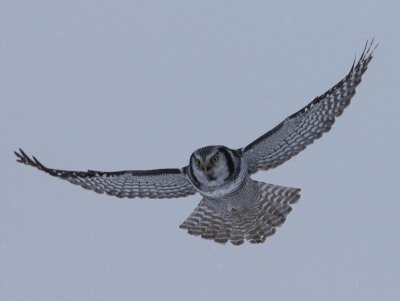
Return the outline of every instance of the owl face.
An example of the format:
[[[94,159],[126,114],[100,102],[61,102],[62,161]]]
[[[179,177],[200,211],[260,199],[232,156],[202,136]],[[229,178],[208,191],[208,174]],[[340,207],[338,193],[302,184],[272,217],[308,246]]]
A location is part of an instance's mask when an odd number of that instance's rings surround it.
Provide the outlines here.
[[[190,161],[191,178],[195,186],[201,189],[214,187],[218,187],[231,181],[236,169],[238,165],[238,160],[236,157],[234,152],[228,148],[223,146],[206,146],[208,147],[201,148],[195,151],[192,155]]]

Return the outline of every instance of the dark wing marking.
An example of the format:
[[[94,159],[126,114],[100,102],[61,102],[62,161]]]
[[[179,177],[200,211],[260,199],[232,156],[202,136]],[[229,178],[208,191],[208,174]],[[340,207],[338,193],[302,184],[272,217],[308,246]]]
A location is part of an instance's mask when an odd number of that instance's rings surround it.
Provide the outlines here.
[[[306,106],[286,119],[274,128],[251,143],[242,150],[248,164],[249,173],[254,173],[259,170],[267,170],[278,166],[296,155],[317,139],[321,137],[323,133],[328,132],[335,121],[335,118],[341,115],[344,109],[349,105],[351,98],[355,95],[357,87],[373,56],[373,52],[377,46],[373,47],[373,39],[370,43],[366,43],[363,53],[357,63],[354,62],[352,67],[347,76],[322,95],[316,98]]]
[[[183,173],[178,169],[137,170],[131,170],[112,172],[92,171],[94,170],[82,171],[70,171],[47,168],[34,157],[30,158],[20,148],[19,152],[14,152],[17,157],[17,161],[37,168],[51,175],[81,186],[86,189],[93,190],[99,193],[104,193],[122,198],[122,197],[133,198],[137,197],[142,198],[172,198],[183,197],[194,194],[197,192]]]

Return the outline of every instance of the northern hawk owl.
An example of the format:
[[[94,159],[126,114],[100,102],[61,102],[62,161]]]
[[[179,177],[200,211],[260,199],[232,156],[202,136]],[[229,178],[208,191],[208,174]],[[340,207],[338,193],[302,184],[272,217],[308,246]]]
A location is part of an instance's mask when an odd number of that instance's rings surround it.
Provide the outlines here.
[[[367,42],[359,60],[354,62],[348,74],[328,91],[316,98],[306,106],[245,147],[237,149],[233,149],[220,145],[207,146],[196,150],[190,157],[189,164],[181,169],[129,170],[113,172],[93,171],[73,171],[53,169],[45,166],[34,157],[30,158],[21,149],[15,153],[17,161],[37,168],[51,175],[100,193],[104,193],[122,198],[174,198],[183,197],[199,193],[202,197],[198,206],[179,227],[191,234],[223,244],[229,241],[236,246],[242,244],[245,239],[252,243],[262,243],[269,236],[275,233],[276,227],[282,225],[291,210],[291,205],[300,199],[300,189],[269,184],[253,180],[250,176],[260,170],[266,170],[277,167],[297,154],[330,130],[335,120],[349,104],[356,91],[358,85],[372,58],[374,48],[372,43]]]

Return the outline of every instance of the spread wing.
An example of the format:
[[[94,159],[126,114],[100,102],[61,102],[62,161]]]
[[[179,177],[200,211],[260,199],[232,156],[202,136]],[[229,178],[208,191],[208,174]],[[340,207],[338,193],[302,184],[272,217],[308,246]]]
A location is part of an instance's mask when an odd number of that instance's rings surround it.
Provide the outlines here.
[[[372,39],[371,43],[366,43],[363,53],[357,63],[354,62],[352,67],[348,74],[339,82],[329,90],[322,95],[316,98],[306,106],[297,112],[287,118],[277,126],[242,149],[243,155],[247,161],[250,175],[260,170],[267,170],[278,166],[296,155],[305,148],[331,129],[336,117],[340,116],[345,108],[349,105],[351,98],[355,95],[357,87],[373,56],[374,44]]]
[[[106,172],[89,170],[87,171],[72,171],[47,168],[34,157],[30,158],[20,148],[19,152],[14,152],[17,157],[17,161],[37,168],[51,175],[81,186],[86,189],[93,190],[98,193],[104,193],[122,198],[124,197],[131,198],[139,197],[140,198],[172,198],[183,197],[194,194],[197,192],[189,181],[180,169],[135,170],[120,171],[114,172]]]

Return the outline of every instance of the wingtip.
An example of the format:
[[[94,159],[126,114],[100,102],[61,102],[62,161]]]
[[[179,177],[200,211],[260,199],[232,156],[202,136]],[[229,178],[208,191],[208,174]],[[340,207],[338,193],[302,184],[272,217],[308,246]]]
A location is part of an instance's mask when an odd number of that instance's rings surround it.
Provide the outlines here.
[[[372,57],[375,50],[378,46],[379,44],[375,42],[375,38],[373,36],[371,40],[369,40],[367,39],[362,53],[360,57],[360,61],[363,60],[364,60],[369,57],[373,58]]]
[[[359,58],[357,60],[357,54],[355,54],[354,60],[351,68],[350,71],[351,72],[356,68],[358,67],[360,63],[367,61],[367,65],[369,62],[373,57],[374,52],[376,48],[377,48],[379,44],[375,42],[375,38],[374,37],[370,40],[366,40],[363,50]]]
[[[17,157],[16,160],[17,162],[21,163],[25,163],[24,153],[20,147],[19,150],[20,151],[14,151],[15,156]]]
[[[35,167],[40,168],[42,165],[35,157],[33,157],[33,161],[20,147],[19,149],[19,153],[18,151],[14,151],[14,153],[17,157],[17,162]],[[39,164],[37,163],[39,162]]]
[[[371,41],[370,48],[372,47],[374,43],[376,44],[375,45],[372,49],[371,52],[371,56],[373,53],[379,45],[379,43],[375,42],[375,37],[374,39],[374,36]]]
[[[32,156],[33,161],[35,162],[35,166],[40,169],[43,170],[47,168],[34,156]]]
[[[17,158],[17,162],[20,157],[20,155],[17,151],[13,151],[14,154]]]

